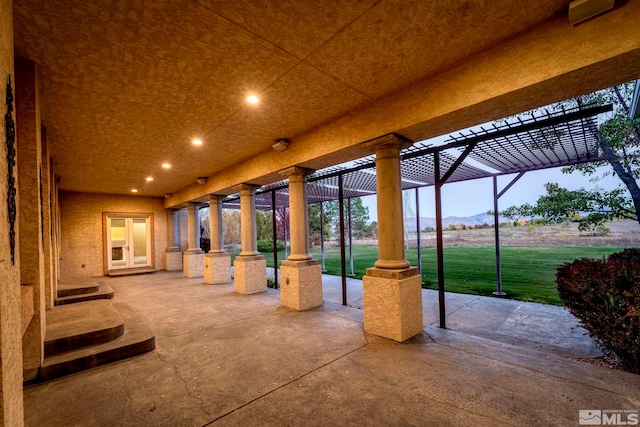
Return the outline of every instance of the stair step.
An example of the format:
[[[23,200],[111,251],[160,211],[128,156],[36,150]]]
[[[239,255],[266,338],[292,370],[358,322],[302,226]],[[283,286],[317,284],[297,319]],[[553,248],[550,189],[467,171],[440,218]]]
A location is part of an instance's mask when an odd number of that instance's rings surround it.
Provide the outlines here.
[[[97,280],[93,278],[85,278],[81,279],[77,279],[69,281],[59,281],[57,288],[57,297],[59,298],[96,292],[99,290],[99,284]]]
[[[155,274],[156,270],[152,268],[144,267],[140,268],[121,269],[117,270],[110,270],[106,273],[108,277],[116,277],[133,275],[144,274]]]
[[[68,352],[46,357],[37,377],[31,380],[26,381],[25,385],[46,381],[93,368],[110,363],[143,354],[155,349],[155,337],[152,332],[140,319],[133,310],[123,303],[111,303],[124,320],[126,327],[123,335],[116,339],[105,343]]]
[[[91,293],[85,293],[75,294],[67,296],[61,297],[59,296],[55,301],[55,306],[65,305],[88,301],[103,299],[112,299],[114,296],[114,291],[108,284],[100,283],[97,290],[96,290]],[[60,295],[60,291],[58,291],[58,295]]]
[[[123,335],[125,328],[124,320],[109,300],[96,300],[74,304],[70,304],[54,307],[47,312],[47,328],[44,345],[45,357],[111,341]]]

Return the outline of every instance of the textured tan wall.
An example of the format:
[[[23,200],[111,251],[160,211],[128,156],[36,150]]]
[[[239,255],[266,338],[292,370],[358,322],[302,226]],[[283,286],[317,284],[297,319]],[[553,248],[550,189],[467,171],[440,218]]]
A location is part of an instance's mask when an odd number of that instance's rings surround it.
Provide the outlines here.
[[[18,207],[20,226],[20,283],[33,286],[33,303],[34,315],[23,337],[23,369],[30,372],[30,375],[25,374],[26,380],[36,374],[44,359],[44,337],[46,333],[44,274],[44,254],[42,242],[40,195],[41,134],[39,87],[37,68],[33,62],[19,58],[15,58],[16,88],[16,142],[18,153],[18,189],[20,196]]]
[[[44,279],[45,301],[47,310],[52,308],[56,297],[53,263],[53,246],[52,223],[51,182],[51,165],[49,151],[49,145],[46,138],[46,131],[44,127],[41,133],[42,143],[42,207],[43,211],[44,253]]]
[[[61,232],[60,273],[62,280],[75,277],[95,277],[104,275],[103,212],[142,213],[153,213],[153,246],[156,270],[166,270],[164,255],[167,247],[167,217],[162,198],[142,197],[104,194],[67,192],[61,191],[59,195]]]
[[[0,229],[0,298],[0,424],[11,426],[18,426],[23,425],[22,361],[21,334],[22,330],[21,309],[21,296],[19,279],[20,267],[20,259],[16,259],[15,265],[11,265],[7,220],[7,176],[5,172],[0,174],[0,224],[4,224]],[[5,90],[8,74],[12,76],[12,86],[14,82],[12,11],[12,0],[0,0],[0,80],[2,91],[0,107],[0,114],[3,118],[7,111],[5,100]],[[0,157],[0,170],[7,171],[6,151],[4,147],[6,139],[4,122],[0,127],[0,142],[3,147]]]

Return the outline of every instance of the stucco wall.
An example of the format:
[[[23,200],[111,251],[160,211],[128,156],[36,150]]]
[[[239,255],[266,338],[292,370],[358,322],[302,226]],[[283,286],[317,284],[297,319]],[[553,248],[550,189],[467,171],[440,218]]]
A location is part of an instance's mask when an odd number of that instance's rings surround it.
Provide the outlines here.
[[[157,198],[119,195],[68,192],[61,191],[59,198],[60,208],[61,242],[60,264],[62,280],[75,277],[95,277],[104,275],[103,212],[134,213],[153,213],[153,247],[156,271],[166,269],[164,256],[167,246],[167,216],[163,206],[163,198]]]
[[[4,119],[0,127],[0,143],[3,148],[0,151],[0,184],[0,221],[3,225],[0,230],[0,299],[0,424],[11,426],[23,426],[22,359],[22,344],[21,335],[22,329],[20,284],[19,280],[20,258],[16,255],[15,265],[12,265],[9,244],[7,213],[7,158],[5,145],[6,137]],[[0,76],[1,90],[0,116],[4,117],[7,112],[5,99],[7,79],[11,74],[13,93],[15,99],[15,84],[13,46],[12,0],[0,0]],[[19,224],[16,224],[16,242],[18,242]],[[17,172],[14,168],[14,174],[17,178]],[[16,254],[19,249],[16,244]],[[15,114],[15,101],[13,106]]]

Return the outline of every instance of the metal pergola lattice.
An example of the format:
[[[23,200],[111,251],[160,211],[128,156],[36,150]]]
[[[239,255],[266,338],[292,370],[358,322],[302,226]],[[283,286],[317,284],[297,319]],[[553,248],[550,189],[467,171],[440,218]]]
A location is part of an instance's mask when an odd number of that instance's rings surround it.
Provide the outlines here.
[[[613,111],[612,105],[593,105],[580,108],[531,113],[526,119],[519,117],[496,124],[487,129],[471,130],[464,134],[452,135],[441,145],[433,145],[419,142],[401,151],[401,182],[403,190],[416,189],[416,205],[419,206],[417,188],[435,185],[438,265],[438,284],[440,300],[440,326],[445,327],[443,258],[442,251],[442,219],[440,201],[440,189],[446,183],[493,177],[494,187],[494,209],[497,213],[497,201],[525,172],[590,162],[606,160],[601,154],[598,139],[591,130],[597,127],[597,115]],[[349,166],[336,166],[318,171],[308,177],[307,197],[309,204],[372,195],[376,193],[375,156],[370,156],[355,161]],[[287,208],[289,203],[288,180],[283,180],[263,187],[256,191],[256,209],[273,211],[277,208]],[[498,289],[495,295],[504,295],[501,289],[498,220],[497,214],[495,222]],[[344,242],[344,230],[341,230],[341,242],[343,289],[343,303],[346,304],[346,288]],[[239,209],[239,194],[226,197],[223,203],[224,208]],[[497,176],[519,174],[498,193]],[[341,202],[340,223],[344,225],[344,214]],[[418,259],[420,264],[420,245],[418,241]],[[274,265],[278,264],[274,255]]]

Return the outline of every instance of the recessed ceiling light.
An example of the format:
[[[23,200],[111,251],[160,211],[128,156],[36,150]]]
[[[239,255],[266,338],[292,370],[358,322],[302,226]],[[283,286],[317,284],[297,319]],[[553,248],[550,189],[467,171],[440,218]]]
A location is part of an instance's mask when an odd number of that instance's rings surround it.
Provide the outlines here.
[[[150,177],[146,177],[146,181],[149,182],[153,181],[153,177],[149,176]]]
[[[137,193],[139,191],[136,189],[131,189],[132,194],[133,193]]]
[[[258,97],[254,95],[251,95],[247,97],[247,102],[253,104],[257,104],[259,101]]]
[[[162,166],[162,168],[167,169],[171,168],[171,165],[168,163],[163,163]]]
[[[193,139],[192,142],[194,145],[201,145],[203,144],[201,140],[199,139]]]

